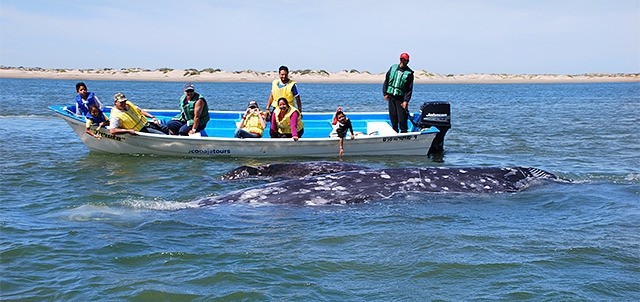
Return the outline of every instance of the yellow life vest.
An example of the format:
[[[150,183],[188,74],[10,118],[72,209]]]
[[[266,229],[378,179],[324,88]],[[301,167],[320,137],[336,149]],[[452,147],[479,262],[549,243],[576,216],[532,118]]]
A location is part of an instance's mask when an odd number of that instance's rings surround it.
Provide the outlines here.
[[[252,133],[259,134],[261,137],[265,128],[262,126],[261,117],[255,114],[251,114],[251,115],[245,117],[244,128],[247,131]]]
[[[278,132],[282,134],[292,134],[291,127],[291,116],[294,112],[298,112],[297,126],[296,129],[298,132],[304,128],[304,124],[302,120],[302,117],[298,110],[294,107],[290,107],[290,109],[285,115],[282,119],[279,119],[279,114],[281,111],[279,107],[277,107],[274,112],[276,121],[277,122]]]
[[[273,97],[273,102],[269,105],[277,108],[277,101],[283,97],[287,99],[289,106],[293,108],[298,108],[294,104],[294,95],[292,91],[293,87],[296,82],[291,79],[284,87],[280,88],[279,85],[280,81],[281,80],[277,79],[272,82],[272,88],[271,92]]]
[[[122,129],[131,129],[136,131],[140,131],[147,123],[147,118],[143,115],[138,107],[134,105],[131,101],[127,101],[128,110],[124,111],[119,110],[115,107],[112,108],[111,113],[111,119],[117,118],[121,121],[121,125]]]

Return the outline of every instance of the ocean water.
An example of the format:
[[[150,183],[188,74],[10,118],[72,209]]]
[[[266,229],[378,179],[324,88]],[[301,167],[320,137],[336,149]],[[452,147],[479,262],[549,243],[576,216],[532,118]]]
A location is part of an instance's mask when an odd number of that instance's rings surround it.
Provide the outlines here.
[[[572,180],[572,183],[550,183],[513,194],[413,194],[361,204],[320,206],[229,204],[200,208],[192,207],[192,200],[262,184],[267,180],[220,181],[222,174],[240,165],[298,161],[302,159],[209,159],[90,154],[66,123],[47,110],[48,105],[72,102],[75,94],[74,81],[60,80],[0,79],[0,224],[0,301],[119,301],[421,301],[500,300],[551,301],[640,301],[640,83],[570,84],[416,85],[411,108],[415,111],[424,101],[451,101],[453,125],[445,140],[446,153],[440,162],[424,157],[347,157],[343,161],[374,167],[467,166],[533,166]],[[386,111],[379,84],[299,84],[305,111],[334,110],[338,105],[349,111]],[[88,86],[108,105],[115,92],[122,92],[143,108],[176,108],[183,83],[118,81],[87,81]],[[270,84],[252,83],[196,83],[196,89],[207,97],[212,109],[241,110],[251,98],[265,106]]]

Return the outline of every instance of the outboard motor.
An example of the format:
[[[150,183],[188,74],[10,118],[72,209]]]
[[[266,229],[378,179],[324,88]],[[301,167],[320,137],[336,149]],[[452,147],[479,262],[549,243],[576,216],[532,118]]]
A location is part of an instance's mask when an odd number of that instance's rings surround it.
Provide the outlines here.
[[[415,120],[414,124],[421,129],[428,128],[432,126],[436,127],[440,132],[436,135],[428,152],[428,155],[441,154],[444,152],[444,138],[447,132],[451,127],[451,123],[450,116],[451,118],[450,103],[445,101],[441,101],[437,102],[426,102],[422,104],[420,108],[421,112],[419,119]]]

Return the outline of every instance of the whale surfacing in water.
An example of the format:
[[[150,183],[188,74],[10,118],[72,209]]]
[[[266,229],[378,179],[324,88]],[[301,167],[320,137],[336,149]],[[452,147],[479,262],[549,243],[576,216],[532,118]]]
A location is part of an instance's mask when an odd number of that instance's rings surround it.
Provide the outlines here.
[[[429,167],[419,168],[363,169],[316,175],[295,179],[284,180],[236,191],[223,195],[206,198],[199,201],[199,206],[204,206],[229,202],[317,205],[328,204],[343,204],[360,203],[389,198],[396,194],[405,194],[415,192],[448,193],[469,193],[473,194],[518,192],[544,180],[559,180],[555,175],[539,169],[526,167],[509,167],[505,168],[493,167],[454,168],[449,167]]]
[[[221,180],[234,180],[255,177],[265,178],[284,179],[298,178],[303,177],[324,174],[335,173],[339,172],[366,169],[367,167],[359,165],[339,162],[319,161],[317,162],[285,163],[279,163],[256,166],[241,166],[228,172],[221,176]]]

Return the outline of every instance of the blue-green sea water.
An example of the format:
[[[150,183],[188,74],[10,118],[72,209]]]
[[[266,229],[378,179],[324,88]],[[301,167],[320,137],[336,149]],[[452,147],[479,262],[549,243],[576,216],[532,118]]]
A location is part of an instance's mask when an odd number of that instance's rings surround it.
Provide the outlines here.
[[[190,207],[192,200],[266,183],[266,180],[220,181],[220,175],[240,165],[302,160],[298,158],[278,159],[207,159],[95,154],[88,151],[65,122],[48,110],[46,106],[73,101],[75,80],[0,79],[0,301],[61,301],[409,301],[514,300],[537,301],[640,301],[640,83],[416,85],[411,107],[415,112],[423,101],[451,101],[453,126],[445,140],[446,152],[441,162],[424,157],[348,157],[348,144],[344,161],[375,167],[466,166],[534,166],[574,181],[570,183],[548,183],[519,193],[478,195],[458,194],[419,194],[399,196],[363,204],[318,206],[229,204],[200,208]],[[305,111],[333,111],[338,105],[348,111],[386,111],[379,84],[319,84],[299,83]],[[143,108],[176,109],[183,83],[126,81],[87,81],[88,87],[108,105],[114,93],[121,92]],[[268,83],[195,83],[197,90],[207,97],[211,109],[242,110],[251,98],[265,105],[270,87]]]

